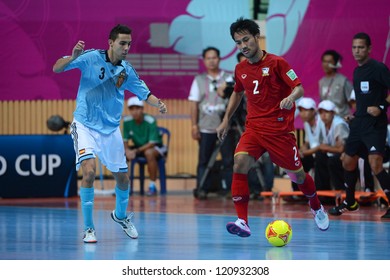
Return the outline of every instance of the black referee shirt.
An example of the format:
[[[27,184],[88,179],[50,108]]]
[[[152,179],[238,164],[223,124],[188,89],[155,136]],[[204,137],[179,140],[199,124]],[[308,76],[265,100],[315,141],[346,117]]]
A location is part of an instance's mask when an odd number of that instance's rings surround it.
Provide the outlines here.
[[[382,117],[386,116],[387,107],[388,105],[385,99],[390,88],[390,72],[386,65],[371,58],[368,62],[355,68],[353,76],[353,85],[356,97],[356,109],[355,116],[357,117],[368,116],[367,107],[372,106],[380,107],[385,114],[381,114]]]

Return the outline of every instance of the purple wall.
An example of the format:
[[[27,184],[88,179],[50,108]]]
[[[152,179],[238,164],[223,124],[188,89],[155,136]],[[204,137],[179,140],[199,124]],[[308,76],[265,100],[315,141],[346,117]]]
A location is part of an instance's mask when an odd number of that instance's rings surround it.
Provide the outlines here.
[[[149,26],[151,22],[156,22],[169,24],[176,15],[183,14],[189,1],[181,0],[135,1],[124,1],[113,5],[110,1],[75,0],[59,1],[49,1],[39,0],[21,1],[5,0],[0,2],[0,35],[3,41],[0,54],[2,62],[0,66],[0,100],[68,99],[76,98],[79,76],[78,71],[71,71],[61,74],[52,73],[52,67],[56,60],[64,55],[70,55],[73,47],[78,40],[84,40],[87,48],[104,49],[108,48],[108,35],[112,27],[119,23],[129,24],[133,31],[133,44],[130,52],[134,54],[143,53],[177,54],[169,47],[160,48],[152,47],[148,42],[150,38]],[[153,80],[148,76],[141,76],[153,91],[160,90],[160,85],[164,79],[152,75]],[[164,82],[164,91],[173,91],[173,84]],[[171,97],[177,97],[181,95],[173,93]],[[149,9],[152,1],[154,8]]]
[[[249,1],[235,0],[168,0],[126,1],[113,5],[108,1],[77,0],[57,1],[41,0],[27,1],[1,0],[0,5],[0,34],[3,41],[1,45],[0,84],[0,100],[71,99],[75,98],[80,74],[76,71],[59,74],[52,73],[52,66],[60,56],[69,55],[75,43],[80,39],[86,41],[86,48],[107,49],[108,32],[117,23],[128,24],[133,30],[133,44],[128,58],[153,92],[164,98],[187,98],[193,75],[202,70],[202,64],[199,58],[202,48],[208,45],[214,45],[222,49],[226,46],[222,53],[225,70],[233,70],[235,57],[235,46],[228,33],[229,24],[241,15],[248,16],[250,12]],[[389,34],[390,0],[359,0],[329,1],[311,0],[291,46],[284,55],[302,79],[307,95],[318,100],[317,83],[322,74],[320,59],[322,52],[329,48],[338,50],[344,56],[343,67],[340,72],[351,78],[355,65],[351,53],[351,39],[354,33],[364,31],[371,35],[373,43],[373,56],[382,62],[390,43]],[[390,53],[385,61],[389,65]],[[215,9],[222,4],[225,9]]]

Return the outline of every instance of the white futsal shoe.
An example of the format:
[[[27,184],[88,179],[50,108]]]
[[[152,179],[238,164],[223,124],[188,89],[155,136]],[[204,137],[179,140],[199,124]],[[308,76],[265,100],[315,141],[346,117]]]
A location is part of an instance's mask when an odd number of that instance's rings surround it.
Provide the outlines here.
[[[111,213],[111,218],[122,227],[123,231],[131,238],[135,239],[138,238],[138,233],[135,227],[131,221],[132,217],[133,219],[134,214],[133,212],[129,213],[126,218],[122,219],[118,219],[115,214],[115,210],[114,209]]]
[[[315,221],[317,226],[320,230],[325,231],[329,228],[329,218],[327,213],[322,205],[321,204],[321,208],[317,210],[315,210],[311,209]]]

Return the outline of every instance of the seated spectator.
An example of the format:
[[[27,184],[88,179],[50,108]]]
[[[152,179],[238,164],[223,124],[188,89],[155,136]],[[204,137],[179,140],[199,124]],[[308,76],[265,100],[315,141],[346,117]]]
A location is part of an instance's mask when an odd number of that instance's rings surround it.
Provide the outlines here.
[[[157,194],[156,186],[156,182],[158,170],[158,159],[166,154],[167,148],[163,146],[161,136],[158,129],[156,119],[152,116],[143,112],[143,101],[141,101],[136,97],[132,97],[128,99],[127,105],[130,115],[124,118],[123,127],[123,135],[126,158],[131,161],[133,159],[138,156],[146,157],[147,162],[147,166],[150,178],[149,189],[147,193],[148,196],[152,196]],[[131,139],[132,144],[128,145]]]
[[[332,101],[324,100],[318,106],[318,111],[321,119],[324,125],[320,127],[320,137],[321,141],[319,146],[317,147],[315,167],[315,179],[317,190],[327,190],[331,189],[338,190],[344,189],[344,180],[342,163],[340,158],[344,150],[345,141],[349,133],[349,128],[347,123],[340,116],[336,115],[336,106]]]
[[[303,122],[305,135],[304,142],[301,146],[299,152],[305,173],[311,171],[314,167],[315,163],[314,159],[314,155],[320,143],[320,128],[323,124],[320,118],[317,114],[316,109],[316,105],[315,101],[311,98],[303,97],[297,103],[298,113]],[[293,190],[298,191],[298,186],[294,183],[292,183]]]

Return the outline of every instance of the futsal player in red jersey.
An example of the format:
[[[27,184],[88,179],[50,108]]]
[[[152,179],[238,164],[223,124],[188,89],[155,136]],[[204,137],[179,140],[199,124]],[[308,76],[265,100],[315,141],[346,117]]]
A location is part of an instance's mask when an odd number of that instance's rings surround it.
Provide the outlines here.
[[[235,150],[232,189],[232,197],[238,218],[235,222],[229,222],[226,226],[229,233],[243,237],[249,237],[251,233],[248,223],[248,212],[249,190],[247,174],[251,166],[264,152],[268,151],[272,161],[277,165],[284,169],[292,181],[297,183],[298,187],[309,200],[314,219],[319,229],[324,231],[328,229],[329,223],[328,215],[319,201],[313,179],[310,175],[304,172],[296,143],[294,123],[295,101],[304,95],[304,90],[299,79],[293,70],[283,58],[266,52],[260,48],[260,30],[256,21],[240,18],[230,26],[230,33],[238,48],[247,59],[237,65],[235,69],[235,86],[222,122],[217,129],[218,136],[222,141],[229,128],[229,121],[239,104],[244,94],[247,98],[247,115],[245,129]]]

